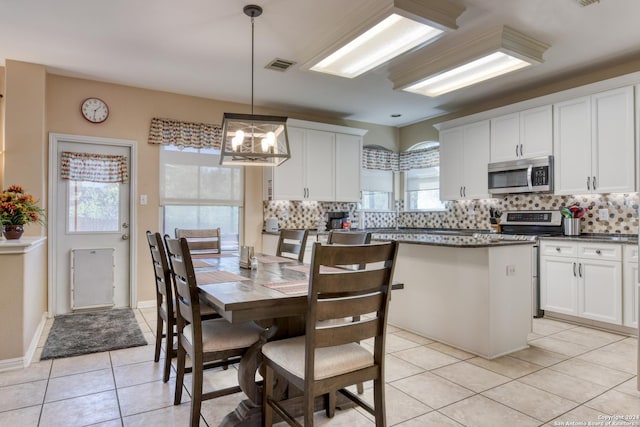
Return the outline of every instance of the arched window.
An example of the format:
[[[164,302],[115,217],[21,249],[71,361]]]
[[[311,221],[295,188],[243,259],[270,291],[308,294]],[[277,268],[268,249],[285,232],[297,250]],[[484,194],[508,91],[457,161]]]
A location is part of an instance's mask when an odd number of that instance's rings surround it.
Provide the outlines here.
[[[405,195],[404,203],[405,205],[405,211],[438,211],[443,210],[447,207],[440,201],[439,188],[439,142],[435,141],[429,141],[416,144],[400,156],[400,169],[404,171]]]

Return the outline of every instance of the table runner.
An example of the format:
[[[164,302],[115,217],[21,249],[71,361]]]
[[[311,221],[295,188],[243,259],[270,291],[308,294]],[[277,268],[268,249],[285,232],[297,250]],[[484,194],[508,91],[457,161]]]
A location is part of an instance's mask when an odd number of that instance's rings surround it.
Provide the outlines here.
[[[208,272],[202,272],[196,273],[196,281],[198,285],[207,284],[242,281],[251,280],[251,279],[232,273],[224,271],[210,271]]]
[[[285,294],[305,294],[308,292],[308,288],[309,284],[308,280],[299,280],[297,281],[285,282],[273,283],[269,283],[263,284],[263,286],[276,290]]]

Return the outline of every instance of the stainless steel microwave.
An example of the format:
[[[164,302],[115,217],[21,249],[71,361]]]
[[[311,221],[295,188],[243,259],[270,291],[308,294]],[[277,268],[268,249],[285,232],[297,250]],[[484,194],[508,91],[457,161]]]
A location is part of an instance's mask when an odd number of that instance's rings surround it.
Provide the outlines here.
[[[553,156],[541,157],[494,163],[488,164],[488,188],[490,194],[505,194],[520,193],[549,192],[553,192]]]

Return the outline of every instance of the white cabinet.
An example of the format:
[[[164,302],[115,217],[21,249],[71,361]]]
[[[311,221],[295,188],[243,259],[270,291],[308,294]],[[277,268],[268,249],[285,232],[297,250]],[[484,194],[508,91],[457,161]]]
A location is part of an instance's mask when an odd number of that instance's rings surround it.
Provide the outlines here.
[[[622,262],[621,245],[584,242],[545,241],[541,243],[541,264],[540,275],[541,309],[616,324],[622,324]]]
[[[336,134],[335,185],[335,200],[343,202],[359,202],[361,197],[360,173],[362,161],[362,140],[361,136],[342,134]]]
[[[638,325],[638,273],[638,245],[624,245],[623,254],[623,325],[636,328]]]
[[[488,120],[440,131],[440,200],[476,199],[488,197],[487,166],[489,159],[490,131],[490,124]]]
[[[497,162],[552,155],[553,149],[552,105],[547,105],[491,119],[490,162]]]
[[[555,194],[630,192],[635,191],[635,165],[633,87],[625,87],[559,103],[554,105],[554,145],[555,167]]]
[[[365,132],[358,129],[293,120],[289,120],[308,127],[288,126],[288,132],[291,158],[276,168],[265,168],[263,174],[264,200],[303,200],[356,202],[360,200],[360,177],[362,138]],[[342,133],[335,130],[340,130],[354,133]]]

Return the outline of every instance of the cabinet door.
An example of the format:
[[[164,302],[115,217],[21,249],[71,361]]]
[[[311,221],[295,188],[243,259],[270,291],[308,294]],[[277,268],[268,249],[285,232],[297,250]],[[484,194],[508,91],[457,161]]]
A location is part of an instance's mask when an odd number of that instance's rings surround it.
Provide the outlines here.
[[[491,119],[490,161],[495,162],[514,160],[520,157],[520,123],[519,112]]]
[[[306,154],[305,171],[307,187],[307,199],[318,201],[335,201],[335,133],[313,130],[306,130]],[[302,175],[292,178],[299,180]]]
[[[540,258],[541,262],[540,269],[540,303],[542,309],[565,314],[574,315],[578,315],[577,298],[577,289],[578,285],[577,268],[578,268],[576,258],[559,257],[548,257],[544,256]]]
[[[621,263],[617,261],[604,261],[580,259],[578,270],[580,278],[578,292],[578,315],[585,318],[617,324],[622,324],[622,286]]]
[[[361,193],[360,178],[362,143],[362,139],[360,136],[341,134],[336,134],[336,156],[335,160],[336,168],[335,174],[336,178],[335,185],[335,199],[339,202],[359,202]]]
[[[633,87],[625,87],[592,95],[592,133],[593,137],[592,150],[592,179],[596,179],[595,192],[600,193],[623,192],[635,192],[635,168]]]
[[[464,129],[460,127],[444,130],[440,132],[440,200],[456,200],[462,198],[462,191],[464,144]]]
[[[625,326],[634,327],[634,328],[638,326],[638,263],[637,262],[625,262],[623,269],[623,323]]]
[[[468,199],[476,199],[489,197],[488,190],[488,169],[490,145],[490,123],[488,120],[465,126],[464,131],[463,177],[463,196]]]
[[[305,130],[297,128],[288,128],[288,133],[291,156],[291,158],[276,168],[269,168],[273,170],[273,200],[303,200],[304,194],[305,183],[303,178],[305,170],[304,165],[304,158]]]
[[[553,128],[552,105],[545,106],[531,109],[520,112],[520,134],[521,154],[523,158],[529,158],[552,155],[553,153]]]
[[[583,194],[591,190],[587,186],[587,179],[591,180],[591,130],[590,97],[584,97],[554,105],[554,149],[555,165],[554,169],[555,189],[555,194]]]

